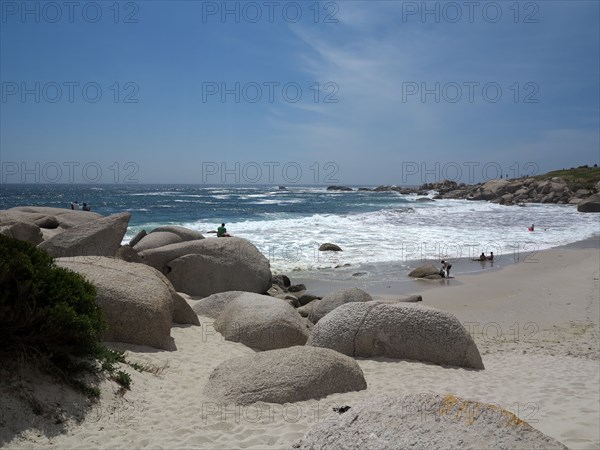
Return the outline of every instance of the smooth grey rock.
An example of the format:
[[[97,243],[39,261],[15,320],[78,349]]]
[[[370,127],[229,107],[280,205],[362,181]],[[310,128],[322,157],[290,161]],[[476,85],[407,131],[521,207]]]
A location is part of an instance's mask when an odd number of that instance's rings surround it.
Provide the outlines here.
[[[300,305],[303,306],[315,300],[319,300],[322,298],[315,295],[305,293],[298,298]]]
[[[138,253],[147,250],[162,247],[168,245],[182,242],[181,238],[177,235],[173,233],[165,231],[161,232],[154,232],[154,231],[144,236],[140,241],[135,244],[134,248]]]
[[[196,314],[216,319],[222,312],[229,303],[240,295],[246,293],[242,291],[228,291],[226,292],[217,293],[197,301],[192,308]]]
[[[577,204],[577,212],[600,212],[600,194],[595,194],[583,200]]]
[[[430,393],[421,393],[402,396],[378,395],[356,403],[349,403],[350,408],[342,414],[333,414],[323,421],[316,424],[298,441],[292,445],[293,449],[371,450],[394,449],[492,449],[518,450],[545,449],[568,450],[563,444],[527,424],[512,413],[500,408],[496,405],[471,401],[450,395],[442,395]]]
[[[43,236],[39,226],[31,223],[23,222],[4,222],[4,224],[0,224],[0,234],[16,239],[29,242],[36,245],[42,242]]]
[[[256,247],[246,240],[234,237],[195,240],[168,245],[143,251],[139,253],[145,263],[164,273],[178,291],[184,292],[194,296],[207,297],[215,293],[236,290],[259,293],[265,293],[271,285],[271,274],[269,261],[260,253]]]
[[[164,277],[156,270],[143,264],[129,263],[121,260],[99,256],[91,257],[78,256],[71,258],[56,258],[57,265],[79,273],[92,283],[97,288],[97,302],[109,327],[102,340],[124,342],[164,349],[171,349],[170,332],[174,308],[173,290]]]
[[[0,211],[0,224],[6,220],[11,220],[21,222],[34,223],[37,221],[44,223],[46,216],[54,217],[59,223],[58,227],[61,231],[81,224],[102,218],[102,216],[96,213],[78,210],[76,211],[64,208],[43,207],[31,206],[20,206]]]
[[[58,228],[60,224],[58,220],[55,216],[45,216],[43,217],[38,219],[34,221],[35,224],[41,228],[50,229],[54,229]]]
[[[337,308],[323,318],[313,327],[307,345],[329,348],[349,356],[366,357],[374,357],[381,356],[391,358],[424,361],[437,364],[480,369],[485,369],[475,342],[455,316],[444,311],[412,303],[399,303],[391,304],[373,301],[373,302],[348,303]]]
[[[309,331],[303,319],[287,301],[267,296],[251,293],[244,293],[231,300],[215,321],[214,328],[223,335],[226,340],[242,343],[249,347],[260,350],[269,350],[305,344],[309,335]]]
[[[296,346],[290,348],[273,350],[259,353],[249,356],[230,359],[223,362],[213,371],[204,390],[205,395],[219,402],[243,405],[249,405],[258,401],[281,404],[321,398],[331,394],[363,390],[368,387],[362,371],[354,359],[328,349],[320,349],[313,347]]]
[[[83,223],[68,229],[54,236],[38,245],[38,247],[46,251],[51,255],[55,257],[100,256],[114,256],[121,245],[122,240],[126,232],[128,223],[131,217],[130,213],[126,212]]]
[[[305,304],[304,306],[298,307],[296,311],[303,317],[308,319],[310,313],[316,304],[319,300]]]
[[[409,277],[418,278],[435,279],[439,279],[444,278],[440,274],[440,269],[430,264],[426,264],[415,269],[408,274]]]
[[[142,230],[136,234],[133,239],[129,242],[129,246],[133,247],[142,239],[146,236],[147,236],[147,234],[146,230]]]
[[[205,238],[199,231],[193,230],[180,226],[169,225],[167,226],[161,226],[154,229],[150,232],[150,234],[158,232],[167,232],[175,234],[180,237],[181,241],[187,241],[203,239]]]
[[[173,317],[173,322],[180,324],[200,325],[199,318],[192,308],[185,299],[181,295],[174,291],[173,290],[172,295],[174,304]]]
[[[115,254],[114,258],[120,259],[127,262],[143,263],[142,259],[136,251],[132,247],[128,245],[124,245],[119,248]]]
[[[362,290],[357,288],[352,288],[350,289],[345,289],[334,292],[325,296],[313,307],[309,316],[309,320],[314,323],[316,323],[323,317],[341,305],[354,302],[369,302],[374,300],[369,294]]]

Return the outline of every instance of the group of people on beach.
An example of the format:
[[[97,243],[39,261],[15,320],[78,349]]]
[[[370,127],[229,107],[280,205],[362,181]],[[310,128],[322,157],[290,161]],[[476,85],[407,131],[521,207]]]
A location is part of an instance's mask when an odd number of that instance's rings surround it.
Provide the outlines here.
[[[78,201],[75,201],[71,203],[71,210],[80,210],[80,207]],[[89,205],[85,202],[84,202],[81,208],[81,210],[86,211],[91,211],[91,209]]]
[[[479,257],[480,258],[475,258],[471,260],[474,261],[488,261],[486,260],[493,261],[494,259],[494,253],[492,252],[490,252],[490,256],[486,256],[484,252],[483,251]]]

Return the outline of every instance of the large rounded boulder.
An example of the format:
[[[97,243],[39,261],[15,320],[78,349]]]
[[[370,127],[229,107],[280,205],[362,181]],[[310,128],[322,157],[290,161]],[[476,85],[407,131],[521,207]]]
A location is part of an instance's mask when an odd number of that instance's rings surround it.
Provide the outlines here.
[[[246,240],[240,238],[230,237],[195,240],[178,243],[142,251],[138,253],[144,262],[165,274],[177,291],[183,292],[193,296],[207,297],[215,293],[236,290],[265,294],[271,285],[271,271],[268,259],[260,253],[256,247]]]
[[[156,270],[143,264],[129,263],[117,259],[102,257],[79,257],[70,258],[59,258],[55,260],[57,265],[81,274],[97,288],[97,302],[108,325],[103,340],[129,343],[163,349],[171,349],[170,331],[175,307],[172,287],[168,283]]]
[[[414,269],[407,276],[415,278],[432,279],[441,279],[444,277],[440,273],[440,269],[430,264],[427,264]]]
[[[138,240],[133,246],[134,249],[139,252],[172,244],[177,243],[190,241],[204,239],[203,235],[197,231],[178,226],[163,226],[155,229]]]
[[[346,303],[361,302],[369,302],[374,299],[369,294],[362,290],[357,288],[351,288],[337,291],[325,296],[314,305],[309,315],[309,320],[314,323],[316,323],[323,317],[338,307]]]
[[[449,313],[432,308],[412,303],[396,303],[371,302],[367,303],[351,303],[340,306],[317,323],[313,328],[307,345],[333,349],[349,356],[362,357],[383,357],[423,361],[443,365],[447,365],[478,369],[485,369],[480,354],[472,338],[456,317]]]
[[[578,212],[600,212],[600,193],[593,195],[577,204],[577,208]]]
[[[196,314],[216,319],[230,302],[245,292],[241,291],[228,291],[226,292],[216,293],[205,298],[195,301],[192,307],[193,310]]]
[[[309,336],[309,330],[305,321],[295,309],[289,303],[284,300],[268,296],[251,293],[242,293],[228,303],[214,323],[215,330],[221,333],[226,340],[242,343],[249,347],[260,350],[270,350],[305,344]]]
[[[57,234],[38,245],[38,247],[46,251],[54,257],[97,256],[115,256],[120,247],[132,214],[125,212],[82,223]]]
[[[351,405],[343,414],[330,416],[310,429],[301,440],[291,446],[295,449],[341,449],[356,450],[405,449],[409,448],[426,449],[508,449],[512,450],[547,449],[568,449],[562,443],[542,433],[511,413],[495,405],[465,400],[454,396],[426,393],[401,396],[379,395]]]
[[[267,351],[244,357],[233,358],[225,361],[215,368],[204,390],[204,394],[220,402],[242,405],[248,405],[259,401],[280,404],[322,398],[331,394],[363,390],[368,388],[363,373],[358,364],[351,358],[331,350],[311,347],[296,346],[290,348]]]

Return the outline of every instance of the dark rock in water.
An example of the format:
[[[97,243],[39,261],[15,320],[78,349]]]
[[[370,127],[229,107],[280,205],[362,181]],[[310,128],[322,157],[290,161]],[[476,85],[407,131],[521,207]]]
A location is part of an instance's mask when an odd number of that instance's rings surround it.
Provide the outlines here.
[[[287,190],[286,186],[279,186],[278,189],[281,190]]]
[[[346,267],[351,267],[351,264],[349,263],[345,263],[347,264],[340,265],[336,265],[334,268],[336,269]]]
[[[323,243],[325,244],[321,244],[319,248],[319,251],[342,251],[342,249],[338,246],[336,244],[328,243]]]
[[[147,235],[147,234],[146,230],[143,230],[136,234],[136,235],[129,243],[130,246],[132,247],[136,245],[139,241]]]
[[[319,300],[322,298],[311,294],[304,294],[298,298],[298,300],[301,306],[303,306],[315,300]]]
[[[327,189],[329,191],[353,191],[353,189],[349,187],[343,186],[328,186]]]
[[[577,208],[578,212],[600,212],[600,194],[595,194],[584,200],[583,200],[577,204]]]
[[[297,292],[304,291],[306,290],[306,286],[303,284],[299,284],[295,285],[289,286],[288,291],[291,292]]]
[[[285,275],[274,275],[272,279],[272,283],[284,289],[286,289],[290,287],[291,286],[291,282],[289,278]]]
[[[429,202],[434,202],[434,200],[428,197],[419,197],[421,198],[417,198],[415,201],[420,203]]]
[[[362,187],[357,189],[359,190],[357,191],[372,191],[372,189],[370,188],[366,188]]]
[[[357,273],[353,273],[352,276],[357,277],[367,275],[367,272],[355,272]]]

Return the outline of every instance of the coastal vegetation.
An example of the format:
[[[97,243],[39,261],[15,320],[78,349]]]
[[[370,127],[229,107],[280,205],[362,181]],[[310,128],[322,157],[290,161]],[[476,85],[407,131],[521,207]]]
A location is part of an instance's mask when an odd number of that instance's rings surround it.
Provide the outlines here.
[[[93,382],[89,383],[90,375],[98,382],[104,375],[108,375],[124,387],[129,388],[130,379],[119,371],[115,373],[117,363],[125,363],[124,354],[107,349],[100,341],[102,334],[106,329],[106,324],[96,300],[96,288],[79,274],[56,266],[51,256],[31,243],[0,235],[0,359],[5,364],[17,362],[33,366],[65,381],[93,398],[99,396],[99,391]]]

